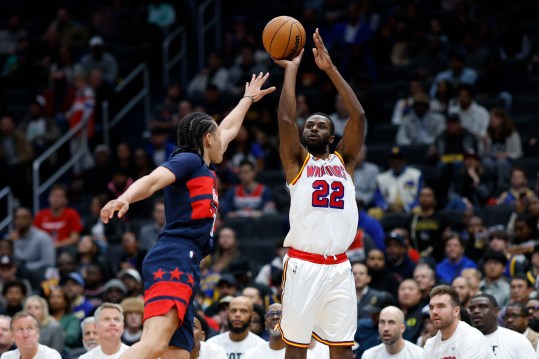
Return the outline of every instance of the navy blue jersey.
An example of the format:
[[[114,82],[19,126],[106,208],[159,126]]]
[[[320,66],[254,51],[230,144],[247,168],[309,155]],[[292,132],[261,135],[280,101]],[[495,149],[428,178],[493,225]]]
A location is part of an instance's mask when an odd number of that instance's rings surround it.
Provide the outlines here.
[[[172,184],[164,188],[164,198],[166,221],[163,231],[159,234],[159,239],[178,240],[185,240],[192,241],[200,250],[200,259],[210,253],[213,245],[213,229],[218,208],[218,198],[215,173],[206,165],[199,154],[190,152],[181,152],[177,150],[171,156],[169,160],[162,165],[175,175],[176,181]]]

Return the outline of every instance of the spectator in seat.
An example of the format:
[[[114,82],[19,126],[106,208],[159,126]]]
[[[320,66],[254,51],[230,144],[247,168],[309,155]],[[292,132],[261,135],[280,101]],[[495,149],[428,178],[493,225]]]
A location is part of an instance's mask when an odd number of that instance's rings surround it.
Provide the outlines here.
[[[501,193],[497,200],[497,204],[504,205],[511,205],[516,206],[516,200],[522,199],[529,202],[534,196],[533,190],[529,188],[528,183],[528,177],[525,168],[518,166],[514,166],[510,173],[510,185],[509,189]]]
[[[413,99],[416,94],[423,93],[425,92],[424,88],[421,81],[418,77],[415,77],[410,80],[408,84],[408,88],[409,96],[399,99],[396,103],[394,107],[391,123],[394,125],[400,125],[404,117],[408,116],[413,110]]]
[[[23,310],[31,314],[38,321],[40,334],[39,339],[39,343],[56,350],[61,353],[64,348],[64,334],[61,326],[49,313],[49,308],[45,299],[37,295],[33,295],[26,299]]]
[[[46,268],[55,266],[56,256],[53,243],[49,235],[44,231],[32,225],[33,220],[31,211],[28,208],[20,207],[15,211],[14,222],[14,229],[8,234],[7,238],[13,241],[14,251],[13,255],[17,261],[21,263],[24,268],[30,275],[31,282],[35,288],[44,279],[43,276]]]
[[[418,251],[422,257],[430,257],[440,261],[443,255],[443,249],[439,242],[442,233],[445,227],[437,207],[436,195],[433,189],[429,187],[423,187],[419,192],[419,206],[415,208],[410,230],[411,242],[412,247]]]
[[[451,104],[449,109],[449,113],[457,113],[461,119],[462,127],[466,129],[480,140],[484,139],[487,135],[487,131],[489,124],[489,114],[485,107],[480,105],[475,102],[475,96],[473,88],[469,85],[462,84],[457,89],[457,101]]]
[[[43,230],[51,236],[56,249],[72,247],[73,250],[79,239],[81,231],[83,229],[80,216],[76,209],[68,207],[67,195],[67,191],[66,187],[60,184],[52,185],[48,198],[49,204],[49,208],[43,209],[38,212],[34,219],[34,226]]]
[[[104,46],[105,44],[103,38],[99,36],[93,36],[88,43],[90,52],[82,57],[80,62],[83,69],[89,74],[94,69],[98,69],[102,71],[105,80],[109,83],[113,85],[115,84],[118,77],[118,66],[116,58],[110,53],[105,50]]]
[[[448,69],[437,74],[432,83],[429,95],[434,99],[439,82],[445,80],[449,81],[454,88],[458,87],[461,84],[467,84],[474,85],[478,79],[478,76],[476,71],[470,68],[465,67],[464,64],[466,59],[464,55],[454,51],[450,56]]]
[[[412,111],[403,118],[398,131],[395,141],[399,146],[416,145],[429,145],[433,143],[437,136],[441,134],[445,128],[445,118],[440,114],[430,110],[430,98],[424,93],[416,93],[413,98],[413,102]]]
[[[259,217],[266,213],[275,213],[275,204],[272,200],[270,189],[263,185],[255,181],[256,171],[254,164],[249,161],[242,161],[240,165],[239,172],[240,183],[229,189],[221,203],[221,212],[228,217]]]
[[[465,248],[465,244],[462,238],[458,234],[454,233],[447,237],[444,244],[445,252],[445,257],[443,261],[436,266],[436,274],[442,284],[450,284],[456,276],[460,276],[462,270],[468,268],[477,268],[476,263],[468,258],[464,254]]]
[[[387,212],[411,212],[418,202],[419,193],[422,186],[422,177],[420,171],[406,165],[406,160],[401,147],[393,146],[390,152],[389,165],[390,169],[377,176],[377,180],[378,188],[375,197],[375,205]]]
[[[507,261],[507,257],[503,252],[491,251],[487,251],[484,256],[484,269],[485,275],[484,279],[480,281],[479,290],[484,293],[490,294],[495,298],[498,305],[502,307],[509,303],[510,293],[510,286],[509,284],[503,275]]]

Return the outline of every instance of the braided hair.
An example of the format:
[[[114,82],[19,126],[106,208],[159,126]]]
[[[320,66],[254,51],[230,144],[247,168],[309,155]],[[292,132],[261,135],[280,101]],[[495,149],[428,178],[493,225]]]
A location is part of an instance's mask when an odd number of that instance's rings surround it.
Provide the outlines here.
[[[207,114],[199,112],[194,112],[183,117],[180,121],[177,130],[177,139],[178,145],[183,151],[198,152],[203,156],[204,152],[203,138],[205,134],[214,130],[215,124],[214,120]]]

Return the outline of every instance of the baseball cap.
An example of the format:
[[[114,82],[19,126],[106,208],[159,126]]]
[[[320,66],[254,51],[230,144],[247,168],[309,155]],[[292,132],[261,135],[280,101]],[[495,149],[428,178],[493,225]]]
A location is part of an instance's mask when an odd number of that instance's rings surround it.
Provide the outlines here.
[[[390,293],[384,292],[382,291],[370,298],[370,302],[363,309],[366,313],[373,314],[380,313],[382,309],[388,306],[396,304],[395,303],[394,299]]]
[[[104,290],[106,291],[112,288],[116,288],[121,290],[123,294],[127,294],[127,289],[121,280],[117,279],[110,279],[104,286]]]
[[[233,296],[229,295],[220,299],[217,305],[218,309],[220,309],[224,307],[229,305],[229,304],[234,298]]]
[[[391,147],[389,155],[390,158],[404,158],[404,151],[402,147],[396,146],[392,146],[394,147]]]
[[[127,275],[133,278],[139,283],[143,282],[142,281],[142,279],[139,273],[136,269],[132,268],[128,268],[119,272],[117,276],[120,280],[121,279],[126,275]]]
[[[89,44],[90,47],[98,46],[102,46],[104,45],[104,41],[102,37],[98,36],[94,36],[90,39]]]
[[[85,286],[85,282],[81,274],[80,274],[76,272],[71,272],[64,278],[63,283],[64,285],[67,280],[72,280],[76,283],[81,286]]]
[[[14,265],[14,262],[13,257],[6,255],[4,255],[0,257],[0,266],[10,266]]]
[[[386,235],[385,240],[387,242],[391,240],[395,240],[396,241],[402,246],[406,246],[406,241],[404,237],[400,234],[395,232],[390,232],[390,233]]]
[[[217,286],[219,286],[222,284],[228,284],[232,286],[237,286],[237,282],[235,278],[232,274],[228,273],[223,273],[217,283]]]

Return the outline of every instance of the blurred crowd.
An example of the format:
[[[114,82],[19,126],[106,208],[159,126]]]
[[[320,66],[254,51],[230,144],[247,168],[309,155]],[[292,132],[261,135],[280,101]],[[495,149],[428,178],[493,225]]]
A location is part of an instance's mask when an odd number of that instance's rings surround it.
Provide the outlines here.
[[[166,160],[175,148],[177,122],[193,110],[206,112],[219,122],[243,94],[245,84],[253,73],[268,72],[278,91],[251,108],[238,135],[216,169],[219,178],[220,214],[214,253],[203,261],[201,289],[196,303],[207,337],[232,330],[230,304],[240,294],[252,299],[247,320],[250,331],[267,341],[276,310],[267,309],[280,300],[284,235],[287,231],[289,199],[279,159],[276,110],[282,73],[261,46],[261,29],[270,18],[261,20],[255,6],[239,1],[235,11],[224,11],[222,48],[208,48],[204,68],[190,69],[187,83],[174,80],[167,88],[152,91],[153,113],[136,136],[122,136],[133,124],[121,122],[109,146],[103,144],[102,102],[107,101],[117,110],[128,101],[114,89],[139,61],[148,63],[154,81],[161,81],[160,43],[176,26],[185,25],[194,17],[187,6],[154,0],[84,3],[75,8],[59,6],[37,19],[33,13],[11,8],[0,18],[0,171],[0,188],[9,185],[18,203],[13,222],[0,243],[0,313],[0,324],[23,309],[37,317],[41,343],[57,350],[66,358],[83,353],[84,321],[103,303],[119,304],[107,309],[124,312],[125,326],[121,340],[129,346],[140,338],[142,318],[142,260],[164,226],[164,204],[160,195],[132,205],[128,215],[105,226],[98,218],[100,207]],[[539,82],[539,23],[533,16],[539,9],[535,1],[298,0],[285,2],[275,0],[267,14],[296,16],[308,34],[305,53],[298,77],[297,116],[298,132],[311,112],[324,111],[335,122],[335,137],[342,137],[347,114],[339,96],[311,59],[312,33],[319,28],[333,61],[355,90],[366,111],[368,126],[365,145],[355,171],[356,195],[360,216],[357,235],[348,253],[353,265],[358,299],[357,359],[365,350],[380,343],[376,316],[385,306],[394,305],[403,310],[406,327],[404,338],[420,345],[434,334],[426,306],[430,289],[437,284],[450,284],[458,291],[464,310],[475,293],[492,294],[501,309],[498,323],[516,331],[539,330],[537,278],[539,274],[539,123],[535,109]],[[88,155],[54,184],[42,199],[39,212],[32,211],[32,162],[72,127],[88,116]],[[40,175],[48,179],[84,142],[76,136],[45,162]],[[518,306],[524,322],[518,330],[503,313]],[[196,49],[194,33],[189,35],[191,53]],[[14,343],[0,343],[0,352]]]

